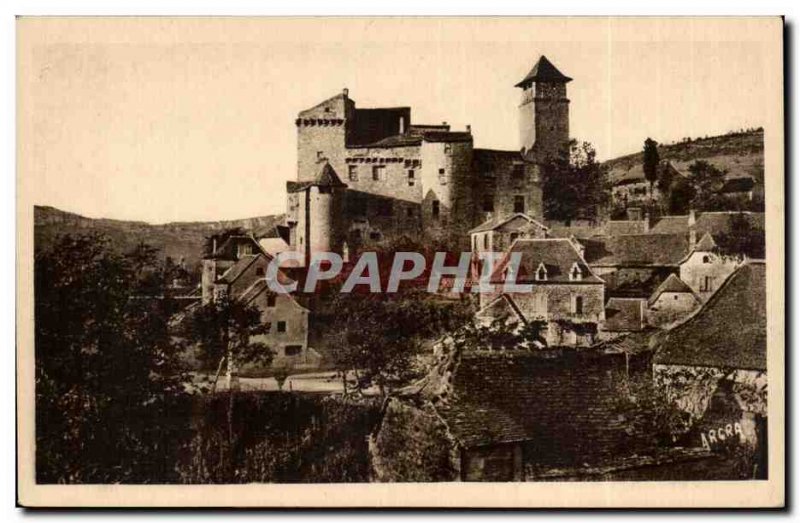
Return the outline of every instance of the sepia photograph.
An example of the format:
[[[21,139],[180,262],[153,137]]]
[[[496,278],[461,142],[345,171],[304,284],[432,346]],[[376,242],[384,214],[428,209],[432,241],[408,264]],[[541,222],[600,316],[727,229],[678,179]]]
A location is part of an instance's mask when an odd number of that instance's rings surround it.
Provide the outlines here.
[[[18,501],[22,506],[523,507],[776,507],[784,504],[784,22],[780,17],[680,18],[531,18],[21,17],[17,19],[17,369]]]

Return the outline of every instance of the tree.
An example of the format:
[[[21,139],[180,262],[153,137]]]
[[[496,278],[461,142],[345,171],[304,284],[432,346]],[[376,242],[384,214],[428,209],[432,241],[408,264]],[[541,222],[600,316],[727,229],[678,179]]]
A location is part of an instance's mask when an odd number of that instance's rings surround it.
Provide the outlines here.
[[[703,160],[697,160],[688,167],[691,174],[690,181],[694,189],[694,196],[691,203],[692,208],[699,211],[712,211],[725,209],[728,204],[728,200],[719,193],[725,182],[726,172],[719,169],[712,164]]]
[[[573,139],[564,153],[554,158],[550,158],[542,165],[544,214],[546,218],[568,222],[575,219],[595,220],[610,200],[610,187],[608,183],[605,168],[596,161],[596,153],[592,145],[586,142],[579,143]]]
[[[661,194],[666,196],[666,205],[668,213],[674,215],[680,215],[687,214],[692,207],[692,203],[695,197],[696,191],[692,183],[684,177],[677,177],[671,184],[668,192]]]
[[[728,232],[721,233],[715,236],[715,241],[716,245],[715,250],[719,255],[741,259],[745,257],[756,259],[765,259],[765,231],[754,226],[744,213],[739,213],[729,216],[729,228]]]
[[[111,249],[109,238],[96,234],[62,236],[47,250],[36,253],[34,264],[35,319],[36,451],[36,478],[41,483],[96,483],[162,481],[171,473],[174,457],[169,454],[180,437],[166,420],[177,417],[186,405],[183,383],[186,377],[177,358],[181,348],[170,335],[168,325],[173,306],[168,293],[164,292],[164,272],[154,249],[141,245],[126,255]]]
[[[198,358],[205,369],[216,368],[212,386],[214,390],[223,367],[227,362],[227,374],[230,381],[234,372],[244,364],[254,364],[269,365],[273,358],[273,352],[267,345],[253,339],[266,333],[266,326],[261,320],[261,313],[258,308],[224,296],[220,296],[197,309],[187,316],[183,329],[183,334],[189,343],[198,346]]]
[[[658,177],[658,168],[660,160],[658,150],[658,143],[650,138],[649,137],[644,141],[643,156],[643,170],[645,178],[650,184],[651,193],[652,195],[652,188]]]

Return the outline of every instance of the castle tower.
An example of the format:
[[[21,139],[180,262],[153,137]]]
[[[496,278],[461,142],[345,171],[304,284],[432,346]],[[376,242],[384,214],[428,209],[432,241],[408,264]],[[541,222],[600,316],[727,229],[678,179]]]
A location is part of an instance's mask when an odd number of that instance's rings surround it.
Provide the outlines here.
[[[304,266],[308,266],[313,252],[340,252],[341,245],[342,190],[348,187],[341,180],[327,160],[323,159],[318,163],[316,176],[312,181],[286,184],[297,211],[294,215],[297,222],[290,221],[290,227],[295,228],[295,249],[303,254]]]
[[[541,56],[526,77],[514,86],[522,89],[522,97],[519,109],[520,135],[520,148],[528,161],[542,162],[558,154],[569,143],[569,103],[565,85],[573,79],[562,74],[545,56]]]

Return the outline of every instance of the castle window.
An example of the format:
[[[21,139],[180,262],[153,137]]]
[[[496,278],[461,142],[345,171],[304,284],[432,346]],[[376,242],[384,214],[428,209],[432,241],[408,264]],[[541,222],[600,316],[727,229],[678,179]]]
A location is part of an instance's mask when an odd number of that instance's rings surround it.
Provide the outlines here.
[[[444,146],[444,152],[446,153],[450,153],[452,150],[452,145],[448,143],[447,142]]]
[[[521,195],[516,195],[514,198],[514,213],[525,213],[525,197]]]
[[[547,270],[544,264],[540,263],[535,273],[535,280],[538,281],[547,281]]]
[[[577,262],[575,262],[572,267],[570,271],[569,276],[570,281],[581,281],[583,276],[583,272],[581,268]]]
[[[264,268],[262,267],[257,267],[255,273],[257,277],[262,277],[265,275]]]
[[[490,234],[486,233],[483,238],[484,241],[483,242],[484,248],[485,250],[489,248],[489,235]]]
[[[267,297],[267,307],[272,308],[276,306],[276,295],[274,294],[269,294]]]
[[[349,165],[348,168],[348,179],[351,181],[358,181],[358,170],[357,172],[358,167],[355,165]]]
[[[583,314],[583,296],[574,295],[572,298],[572,312],[575,314]]]
[[[525,168],[524,164],[514,164],[513,166],[512,175],[513,179],[518,180],[520,180],[524,178],[525,172]]]
[[[440,215],[440,202],[437,200],[433,201],[432,200],[432,205],[431,209],[433,217],[438,219]]]
[[[287,330],[287,322],[285,321],[278,321],[277,324],[277,332],[281,333],[285,333]]]
[[[494,195],[488,194],[483,196],[483,203],[482,207],[484,212],[494,212]]]
[[[444,168],[440,168],[438,172],[438,176],[439,182],[442,186],[447,184],[447,180],[446,173]]]
[[[384,179],[385,167],[385,165],[376,165],[372,167],[372,177],[374,181],[380,181]]]
[[[408,185],[410,186],[414,186],[415,184],[415,172],[413,169],[409,169],[411,170],[408,170]]]

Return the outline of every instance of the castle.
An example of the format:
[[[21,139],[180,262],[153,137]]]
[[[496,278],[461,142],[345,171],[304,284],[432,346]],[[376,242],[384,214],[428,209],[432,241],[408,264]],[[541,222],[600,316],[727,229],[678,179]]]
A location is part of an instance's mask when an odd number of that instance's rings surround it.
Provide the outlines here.
[[[282,235],[289,249],[301,253],[305,265],[314,251],[345,253],[405,236],[427,239],[440,239],[455,247],[466,246],[469,241],[468,230],[484,222],[504,219],[519,213],[538,219],[542,218],[542,195],[539,164],[565,147],[569,140],[569,116],[566,84],[572,80],[561,72],[543,55],[517,86],[522,94],[519,108],[520,146],[519,150],[495,150],[475,148],[470,126],[463,131],[455,131],[447,124],[412,124],[410,107],[361,109],[350,97],[347,90],[299,113],[296,120],[298,143],[297,179],[287,182],[287,213]]]

